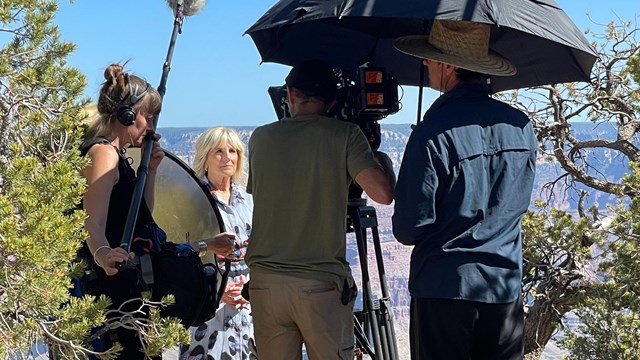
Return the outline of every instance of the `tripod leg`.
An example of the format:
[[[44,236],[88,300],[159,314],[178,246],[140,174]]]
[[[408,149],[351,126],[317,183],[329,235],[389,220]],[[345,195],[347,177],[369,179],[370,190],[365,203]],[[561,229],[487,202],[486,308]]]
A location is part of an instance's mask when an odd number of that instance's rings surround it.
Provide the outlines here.
[[[356,344],[362,349],[364,353],[370,356],[372,360],[376,359],[375,353],[368,340],[364,330],[361,324],[356,316],[354,314],[354,332],[356,340]]]
[[[375,208],[368,206],[359,206],[351,210],[349,214],[353,222],[360,259],[362,271],[364,313],[367,318],[366,324],[373,341],[376,356],[378,360],[398,360],[398,353],[390,301],[390,297],[387,285],[378,230],[378,226]],[[371,229],[380,284],[383,298],[374,300],[372,294],[370,280],[368,273],[367,247],[367,228]]]
[[[371,227],[372,234],[377,263],[381,289],[383,298],[380,305],[381,313],[381,317],[380,321],[385,330],[389,355],[388,360],[396,360],[399,358],[393,321],[393,314],[391,306],[390,296],[387,284],[380,242],[379,235],[377,227]]]
[[[363,235],[367,230],[354,226],[355,230],[356,239],[360,256],[359,255],[362,272],[362,279],[363,301],[364,312],[370,323],[369,330],[373,338],[373,342],[375,349],[375,354],[382,354],[382,350],[379,330],[377,322],[377,317],[374,310],[374,304],[370,284],[370,279],[368,273],[368,267],[367,254],[365,244],[365,239]]]

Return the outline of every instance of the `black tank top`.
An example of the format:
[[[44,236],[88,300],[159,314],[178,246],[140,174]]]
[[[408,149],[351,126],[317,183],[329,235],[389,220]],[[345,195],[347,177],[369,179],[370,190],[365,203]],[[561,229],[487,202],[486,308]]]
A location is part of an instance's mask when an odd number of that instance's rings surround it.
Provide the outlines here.
[[[136,175],[127,158],[124,153],[120,151],[114,145],[114,149],[118,154],[119,159],[118,164],[119,179],[112,189],[109,204],[105,235],[111,247],[116,247],[120,246],[136,182]],[[141,229],[152,221],[147,205],[143,198],[140,206],[134,231],[134,238],[143,233]],[[87,142],[81,148],[81,152],[84,156],[94,144],[111,144],[106,138],[98,137]]]
[[[141,291],[145,289],[144,282],[138,270],[134,268],[123,269],[113,276],[107,276],[102,268],[93,264],[92,258],[89,259],[89,267],[95,270],[96,277],[92,279],[83,279],[84,293],[96,296],[103,294],[107,295],[111,300],[110,309],[117,309],[121,307],[123,311],[135,311],[140,306],[140,302],[135,302],[124,304],[128,300],[141,297]],[[109,204],[105,233],[111,247],[118,247],[121,243],[130,205],[136,182],[136,175],[126,156],[114,146],[119,158],[118,165],[119,179],[112,189]],[[136,332],[118,328],[103,336],[105,343],[107,347],[112,345],[111,341],[115,339],[121,343],[123,350],[117,358],[119,360],[136,360],[145,358],[141,351],[142,347],[137,338]],[[143,197],[140,207],[133,236],[134,238],[140,233],[140,229],[153,221]],[[80,148],[83,157],[94,144],[111,144],[107,139],[98,137],[87,141]],[[117,314],[108,315],[108,317],[121,316]],[[154,360],[159,360],[161,357],[153,357]],[[144,315],[137,314],[141,319]],[[84,248],[88,251],[85,243]]]

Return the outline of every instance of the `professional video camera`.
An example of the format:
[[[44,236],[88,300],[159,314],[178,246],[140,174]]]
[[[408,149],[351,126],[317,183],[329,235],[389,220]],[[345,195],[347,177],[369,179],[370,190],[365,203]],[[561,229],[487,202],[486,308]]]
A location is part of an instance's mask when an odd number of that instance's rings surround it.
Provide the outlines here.
[[[372,150],[377,151],[381,143],[381,131],[378,121],[391,114],[397,113],[400,108],[397,82],[392,73],[387,73],[383,67],[360,67],[355,72],[355,77],[347,70],[334,70],[339,81],[336,102],[327,115],[357,124],[367,139]],[[274,108],[279,119],[290,115],[288,107],[286,86],[271,86],[268,90]],[[352,183],[349,189],[349,199],[360,199],[362,194],[362,189]]]
[[[348,70],[334,70],[340,82],[338,86],[338,93],[335,106],[329,111],[329,115],[338,119],[355,123],[359,126],[367,138],[373,150],[378,150],[380,143],[380,128],[378,121],[399,111],[398,86],[393,74],[386,72],[384,68],[376,67],[361,67],[356,70],[353,77]],[[285,86],[271,86],[268,90],[276,113],[280,119],[289,115],[286,90]]]

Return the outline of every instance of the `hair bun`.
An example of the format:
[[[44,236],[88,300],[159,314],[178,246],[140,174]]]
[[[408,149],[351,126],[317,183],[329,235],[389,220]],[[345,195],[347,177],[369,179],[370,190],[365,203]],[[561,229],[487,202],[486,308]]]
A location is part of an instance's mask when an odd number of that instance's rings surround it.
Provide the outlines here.
[[[111,64],[105,69],[104,74],[104,78],[109,82],[114,82],[114,80],[118,78],[123,72],[123,66],[119,64]]]

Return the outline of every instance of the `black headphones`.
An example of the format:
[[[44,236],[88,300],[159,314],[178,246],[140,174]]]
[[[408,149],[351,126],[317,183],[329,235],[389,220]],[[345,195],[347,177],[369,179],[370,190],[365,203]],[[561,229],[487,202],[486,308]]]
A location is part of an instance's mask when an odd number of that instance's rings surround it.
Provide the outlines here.
[[[121,105],[116,109],[116,117],[119,122],[125,126],[130,126],[135,123],[135,119],[137,115],[133,107],[139,101],[146,95],[150,87],[150,85],[147,81],[145,90],[140,94],[136,96],[132,89],[128,74],[125,74],[125,80],[127,84],[128,93],[128,102],[126,97],[121,101]]]

